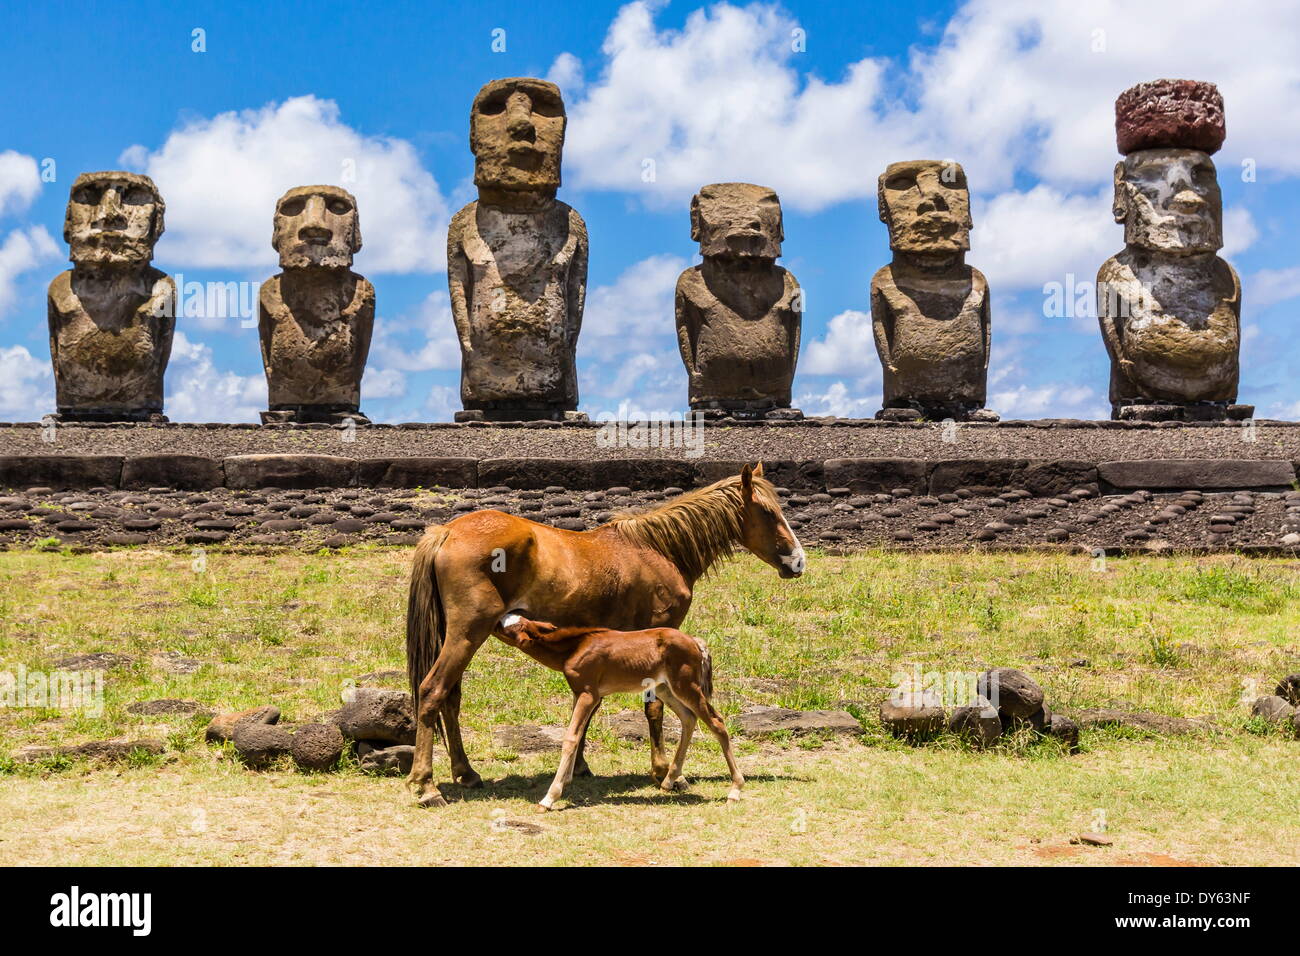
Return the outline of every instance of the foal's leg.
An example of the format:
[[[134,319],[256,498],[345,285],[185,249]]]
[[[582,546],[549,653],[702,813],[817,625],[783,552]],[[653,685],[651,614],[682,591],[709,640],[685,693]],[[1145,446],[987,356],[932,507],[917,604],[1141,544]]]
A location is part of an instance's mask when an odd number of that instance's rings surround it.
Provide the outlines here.
[[[590,691],[584,691],[576,697],[571,721],[565,736],[560,763],[557,773],[548,791],[539,804],[542,809],[549,810],[555,801],[561,797],[565,783],[571,778],[578,744],[590,718],[601,700]]]
[[[603,698],[597,698],[587,722],[582,729],[578,744],[574,763],[565,782],[566,784],[571,783],[574,776],[586,777],[594,775],[587,766],[583,754],[586,737],[590,724],[590,720],[598,710]]]
[[[735,760],[730,739],[724,721],[695,683],[687,687],[678,687],[678,692],[685,703],[696,713],[718,740],[727,763],[733,785],[727,796],[727,801],[739,801],[745,779],[739,770]]]
[[[696,723],[696,718],[693,712],[676,697],[666,685],[662,685],[655,690],[668,706],[679,718],[681,725],[681,736],[671,764],[660,786],[665,790],[685,790],[689,783],[682,775],[682,771]]]
[[[652,776],[656,783],[661,783],[668,773],[668,761],[664,752],[662,727],[663,709],[664,703],[656,697],[645,702],[644,709],[648,727],[648,734],[651,746]]]

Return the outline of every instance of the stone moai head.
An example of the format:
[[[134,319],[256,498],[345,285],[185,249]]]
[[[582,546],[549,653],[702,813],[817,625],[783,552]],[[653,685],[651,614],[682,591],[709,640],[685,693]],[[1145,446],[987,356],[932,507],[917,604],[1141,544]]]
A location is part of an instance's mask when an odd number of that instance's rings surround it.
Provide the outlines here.
[[[297,186],[284,194],[277,203],[274,218],[272,244],[279,254],[281,268],[349,268],[352,264],[354,255],[362,246],[356,199],[347,191],[333,185]]]
[[[74,264],[139,266],[151,262],[155,243],[163,235],[165,204],[156,186],[149,177],[124,171],[106,171],[80,174],[72,185],[65,216],[64,237],[70,248],[70,259]]]
[[[1226,134],[1222,99],[1214,84],[1183,80],[1159,80],[1137,85],[1121,94],[1116,103],[1117,145],[1125,157],[1115,166],[1113,213],[1116,222],[1124,224],[1126,246],[1176,254],[1212,253],[1222,247],[1222,198],[1211,154],[1220,147]]]
[[[561,183],[561,163],[566,121],[565,108],[558,85],[536,78],[506,78],[492,81],[482,87],[473,102],[470,126],[470,146],[476,160],[474,183],[481,188],[555,194]]]
[[[775,191],[767,187],[744,183],[720,183],[703,186],[691,201],[691,238],[700,244],[700,253],[707,258],[763,258],[774,260],[781,256],[781,244],[784,238],[782,214],[779,199]]]
[[[967,182],[963,168],[958,163],[930,160],[916,160],[891,163],[878,180],[878,217],[888,226],[890,248],[896,252],[913,253],[963,253],[969,250],[969,231],[973,226]]]

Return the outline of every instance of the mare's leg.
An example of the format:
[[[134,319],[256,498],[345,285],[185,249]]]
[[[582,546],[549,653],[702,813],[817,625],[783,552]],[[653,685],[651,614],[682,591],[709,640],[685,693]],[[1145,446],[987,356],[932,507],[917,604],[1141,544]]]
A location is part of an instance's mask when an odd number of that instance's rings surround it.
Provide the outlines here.
[[[459,714],[461,702],[461,682],[459,679],[449,692],[442,713],[447,748],[451,763],[453,780],[463,786],[470,788],[483,787],[482,779],[473,769],[468,760],[463,743],[459,721]]]
[[[669,769],[660,785],[663,790],[685,790],[689,782],[681,775],[696,723],[696,718],[693,712],[687,707],[664,685],[655,690],[668,706],[679,718],[681,725],[681,736]]]
[[[490,614],[483,614],[467,623],[448,621],[447,631],[442,648],[433,667],[421,683],[416,704],[416,743],[412,769],[408,782],[415,788],[418,802],[423,806],[443,806],[445,802],[432,780],[432,757],[437,725],[452,694],[453,688],[458,687],[463,674],[475,652],[488,637],[500,613],[495,611]],[[464,754],[457,721],[455,744],[448,740],[449,754],[456,748],[463,760]]]
[[[733,785],[727,796],[727,801],[739,801],[745,779],[739,770],[735,760],[730,739],[724,721],[705,696],[697,684],[692,683],[690,686],[677,688],[678,697],[696,713],[718,740],[727,763]]]
[[[661,783],[668,773],[668,761],[664,752],[662,731],[663,703],[656,695],[655,699],[645,701],[644,708],[648,726],[648,732],[651,748],[652,776],[656,783]]]
[[[571,777],[578,744],[586,725],[599,703],[599,698],[589,691],[584,691],[576,697],[571,720],[564,739],[560,763],[557,773],[548,791],[538,805],[544,810],[549,810],[562,793],[565,784]]]

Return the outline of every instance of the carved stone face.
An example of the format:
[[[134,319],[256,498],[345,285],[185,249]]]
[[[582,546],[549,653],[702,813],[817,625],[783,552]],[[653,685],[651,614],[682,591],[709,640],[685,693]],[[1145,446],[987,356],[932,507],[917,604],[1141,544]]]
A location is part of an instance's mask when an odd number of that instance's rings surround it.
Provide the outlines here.
[[[153,181],[146,176],[120,171],[81,174],[73,184],[65,216],[64,239],[70,245],[70,261],[80,264],[119,265],[144,265],[152,259],[154,245],[164,231],[164,203]]]
[[[1213,252],[1222,247],[1222,200],[1214,163],[1206,152],[1184,148],[1161,148],[1132,152],[1115,166],[1113,213],[1116,221],[1125,224],[1125,245],[1178,254]]]
[[[328,268],[348,268],[362,245],[356,201],[349,192],[338,187],[318,185],[297,187],[290,190],[278,201],[274,218],[272,245],[279,252],[281,268],[323,267]]]
[[[781,208],[777,194],[771,188],[744,183],[723,183],[704,186],[691,202],[691,238],[700,243],[700,253],[706,257],[746,257],[776,259],[781,255],[781,244],[784,238]]]
[[[965,173],[960,164],[918,160],[890,164],[878,182],[878,203],[880,219],[889,228],[890,248],[895,251],[921,253],[953,253],[969,251],[969,232],[972,227],[969,195]]]
[[[471,112],[470,145],[476,159],[475,181],[476,186],[507,190],[556,192],[561,183],[561,166],[566,117],[560,90],[556,85],[540,79],[512,78],[492,81],[481,89],[475,99]]]

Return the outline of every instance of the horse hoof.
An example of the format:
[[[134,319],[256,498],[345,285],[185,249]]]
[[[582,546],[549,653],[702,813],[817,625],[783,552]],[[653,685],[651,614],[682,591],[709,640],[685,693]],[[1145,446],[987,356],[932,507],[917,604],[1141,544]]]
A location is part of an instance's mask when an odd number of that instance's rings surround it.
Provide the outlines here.
[[[687,790],[689,786],[689,782],[685,777],[680,777],[671,782],[662,782],[660,785],[663,790],[670,792],[678,792]]]
[[[481,777],[477,772],[471,771],[456,778],[456,782],[461,786],[468,789],[479,789],[485,786]]]
[[[423,794],[418,798],[417,803],[421,808],[435,808],[447,806],[447,802],[438,791],[435,789],[430,792]]]
[[[544,814],[548,812],[552,808],[540,803],[535,806],[535,812]]]

